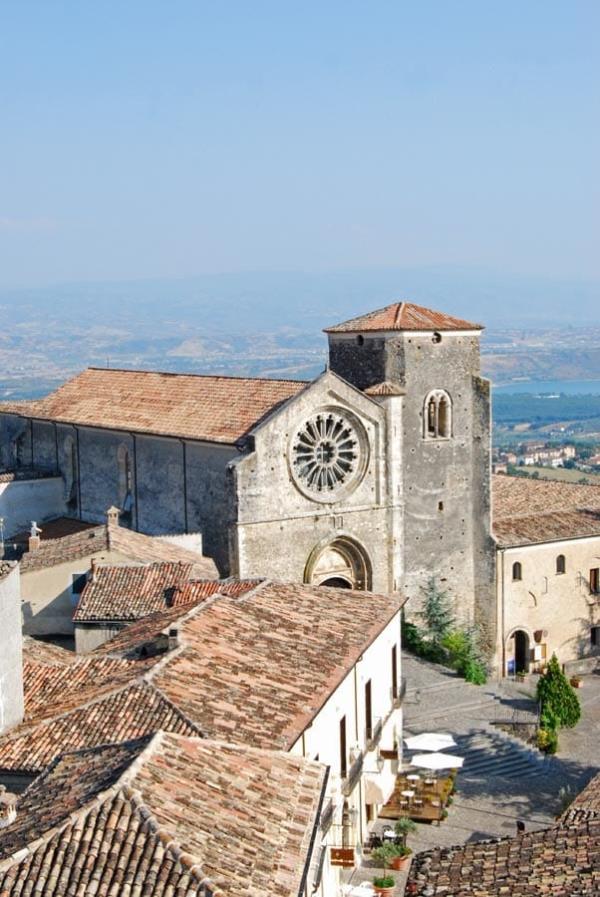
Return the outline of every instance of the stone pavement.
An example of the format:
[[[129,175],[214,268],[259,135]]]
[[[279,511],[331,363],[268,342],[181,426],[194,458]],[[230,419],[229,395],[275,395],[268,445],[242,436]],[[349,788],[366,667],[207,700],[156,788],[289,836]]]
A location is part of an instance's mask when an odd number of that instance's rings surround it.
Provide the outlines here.
[[[465,758],[465,763],[457,778],[457,790],[447,818],[439,825],[418,824],[418,831],[409,838],[409,846],[416,852],[439,846],[450,846],[487,838],[515,836],[517,820],[522,820],[528,829],[542,828],[553,822],[571,796],[575,795],[600,768],[600,675],[589,674],[578,693],[582,702],[582,719],[574,730],[562,730],[559,736],[559,753],[553,758],[544,758],[537,750],[499,729],[494,723],[532,723],[537,719],[537,707],[534,699],[537,677],[532,676],[524,683],[503,680],[477,687],[466,683],[450,670],[403,653],[401,670],[408,684],[404,705],[404,736],[427,731],[448,732],[454,736],[458,746],[451,751]],[[352,874],[352,883],[371,880],[378,870],[365,865]],[[397,896],[403,894],[407,872],[394,872]]]

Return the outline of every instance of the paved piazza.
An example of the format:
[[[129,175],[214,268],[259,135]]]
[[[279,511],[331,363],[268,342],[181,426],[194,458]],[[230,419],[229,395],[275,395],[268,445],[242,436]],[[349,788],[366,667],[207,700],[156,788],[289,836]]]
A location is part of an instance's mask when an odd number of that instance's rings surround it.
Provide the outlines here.
[[[453,751],[466,759],[457,781],[458,788],[446,820],[439,825],[418,824],[418,831],[410,837],[409,844],[415,852],[441,845],[450,846],[487,838],[515,836],[517,819],[523,821],[527,829],[538,829],[550,824],[562,810],[569,792],[574,796],[600,768],[600,673],[587,675],[579,692],[583,710],[581,721],[574,730],[561,730],[557,757],[544,759],[540,754],[508,736],[492,724],[501,721],[524,722],[535,718],[533,697],[538,677],[532,676],[523,684],[505,681],[480,687],[468,685],[446,669],[403,654],[403,673],[409,685],[404,706],[405,735],[428,731],[449,732],[456,738],[457,746]],[[353,882],[370,879],[376,870],[364,867],[354,873]],[[397,893],[402,894],[406,873],[394,873],[398,884]]]

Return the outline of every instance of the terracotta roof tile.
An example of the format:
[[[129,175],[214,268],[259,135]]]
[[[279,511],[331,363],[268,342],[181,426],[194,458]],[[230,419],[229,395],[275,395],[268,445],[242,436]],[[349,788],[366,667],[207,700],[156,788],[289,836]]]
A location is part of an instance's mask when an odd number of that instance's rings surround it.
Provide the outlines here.
[[[241,594],[256,585],[258,581],[191,580],[197,565],[161,562],[139,567],[128,565],[99,565],[83,591],[73,617],[75,623],[102,621],[134,621],[169,607],[198,602],[218,592],[222,594]]]
[[[68,381],[48,396],[26,407],[22,412],[24,416],[75,424],[223,443],[235,443],[272,410],[305,387],[306,381],[227,377],[126,370],[90,368]]]
[[[537,897],[542,894],[557,897],[589,897],[600,894],[600,818],[599,809],[600,777],[596,777],[555,825],[540,831],[528,832],[518,837],[476,842],[451,848],[439,848],[416,855],[411,866],[407,892],[424,897],[509,897]]]
[[[435,311],[409,302],[395,302],[385,307],[354,318],[342,323],[325,329],[326,333],[364,332],[373,331],[424,331],[483,330],[483,325],[477,324],[440,312]]]
[[[497,474],[492,479],[493,511],[493,533],[501,547],[507,547],[591,536],[600,535],[600,487],[579,485],[552,481],[543,481]]]
[[[21,724],[0,739],[0,770],[32,775],[40,774],[61,752],[96,746],[116,741],[124,741],[152,734],[161,729],[189,735],[201,735],[201,731],[157,689],[140,678],[127,685],[96,696],[87,703],[79,704],[73,709],[43,719]]]
[[[299,893],[318,815],[326,771],[323,765],[295,757],[161,733],[152,739],[100,747],[91,751],[66,754],[32,785],[19,800],[16,820],[0,837],[0,892],[7,897],[21,897],[26,894],[135,894],[156,897],[210,897],[217,892],[232,897],[260,897],[268,893],[294,897]]]
[[[201,606],[184,620],[179,628],[182,650],[150,674],[153,682],[210,737],[264,747],[287,749],[294,743],[331,693],[352,667],[365,648],[400,609],[400,602],[392,597],[340,589],[266,583],[239,599],[224,597]],[[193,686],[198,680],[204,684],[201,690]]]
[[[41,542],[38,548],[30,551],[23,535],[6,545],[5,555],[18,558],[22,572],[41,569],[81,558],[112,551],[122,554],[129,559],[140,563],[165,562],[191,564],[194,576],[212,579],[218,576],[217,568],[212,560],[171,541],[133,531],[119,525],[109,524],[97,526],[82,525],[73,527],[73,532],[63,523],[65,534],[53,537],[58,528],[52,527],[53,521],[42,524]]]
[[[391,381],[383,381],[365,389],[364,393],[369,396],[379,397],[388,396],[401,396],[406,395],[406,389],[398,384]]]

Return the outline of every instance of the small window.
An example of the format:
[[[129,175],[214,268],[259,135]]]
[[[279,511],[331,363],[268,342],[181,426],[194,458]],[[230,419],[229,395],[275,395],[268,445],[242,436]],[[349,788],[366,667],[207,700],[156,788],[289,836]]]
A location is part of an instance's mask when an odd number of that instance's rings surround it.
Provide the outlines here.
[[[366,740],[369,741],[372,737],[373,733],[372,710],[372,695],[371,680],[369,680],[365,685],[365,728]]]
[[[452,404],[449,396],[444,390],[435,390],[426,397],[423,413],[424,419],[424,437],[431,439],[449,439],[452,435]]]
[[[512,577],[513,581],[522,581],[522,564],[519,562],[514,562],[512,569]]]
[[[590,633],[590,641],[592,647],[600,647],[600,626],[591,626]]]
[[[594,568],[590,570],[589,581],[591,594],[600,594],[600,568]]]
[[[356,339],[357,345],[359,346],[363,346],[364,344],[364,337],[360,334],[359,334]]]
[[[77,573],[72,575],[72,580],[71,589],[72,595],[80,596],[87,582],[87,573]]]
[[[391,651],[391,661],[392,683],[392,698],[395,700],[398,696],[398,676],[397,653],[397,646],[394,644]]]
[[[566,574],[566,560],[565,556],[561,554],[561,555],[557,556],[556,561],[556,574]]]
[[[432,341],[434,344],[438,344],[442,341],[442,337],[441,333],[437,332],[434,332],[432,336]]]
[[[345,716],[341,718],[339,725],[339,739],[340,761],[340,775],[343,780],[347,777],[347,751],[346,728],[346,718]]]

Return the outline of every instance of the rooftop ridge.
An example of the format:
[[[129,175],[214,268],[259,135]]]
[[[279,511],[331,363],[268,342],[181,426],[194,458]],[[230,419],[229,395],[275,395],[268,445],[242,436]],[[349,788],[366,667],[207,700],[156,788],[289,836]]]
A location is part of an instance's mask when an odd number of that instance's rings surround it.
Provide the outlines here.
[[[484,329],[483,325],[471,322],[444,312],[437,311],[408,301],[401,300],[347,320],[339,324],[325,328],[325,333],[337,333],[367,331],[459,331],[466,330],[479,331]]]
[[[139,368],[130,368],[106,367],[90,365],[80,371],[92,370],[106,372],[146,374],[152,374],[171,377],[191,377],[201,379],[245,381],[249,381],[291,383],[310,383],[311,381],[301,378],[277,378],[254,376],[231,375],[219,374],[209,374],[185,371],[181,372]],[[28,401],[35,403],[41,400],[37,399]]]

